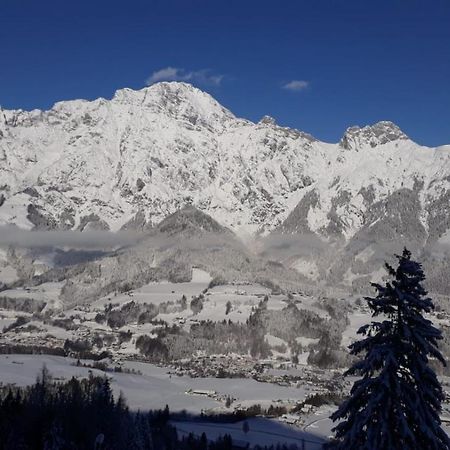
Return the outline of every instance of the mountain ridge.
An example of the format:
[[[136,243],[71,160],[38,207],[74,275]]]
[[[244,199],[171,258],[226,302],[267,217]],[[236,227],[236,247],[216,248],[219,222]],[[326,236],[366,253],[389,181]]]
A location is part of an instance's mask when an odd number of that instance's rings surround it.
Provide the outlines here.
[[[127,89],[118,90],[111,100],[57,102],[50,111],[0,111],[0,224],[13,224],[26,229],[55,230],[150,230],[183,207],[194,207],[246,241],[271,234],[312,235],[333,245],[336,256],[318,260],[317,272],[330,279],[330,265],[336,265],[334,278],[352,280],[371,271],[370,264],[357,265],[358,251],[377,254],[378,250],[366,250],[375,241],[401,242],[423,250],[438,245],[450,229],[450,146],[431,148],[415,144],[393,122],[383,121],[370,126],[348,128],[338,144],[325,143],[302,131],[280,126],[268,115],[256,123],[236,117],[208,94],[186,83],[162,82],[138,91]],[[290,258],[291,263],[307,277],[311,267],[309,262],[303,272],[302,265]],[[339,264],[343,254],[350,256],[347,264]]]
[[[273,120],[263,119],[257,123],[237,118],[209,95],[186,83],[162,82],[138,91],[119,89],[111,100],[57,102],[50,111],[2,111],[0,158],[4,163],[0,223],[15,223],[25,228],[74,229],[84,222],[99,222],[101,227],[118,230],[144,209],[145,221],[154,225],[184,205],[192,203],[234,231],[253,234],[266,233],[281,223],[304,196],[310,186],[349,158],[348,150],[383,149],[387,160],[390,152],[397,160],[399,155],[391,147],[407,147],[421,153],[425,148],[413,143],[392,122],[380,122],[372,126],[348,128],[339,144],[324,143],[301,131],[279,126]],[[447,153],[446,147],[429,151]],[[398,165],[405,162],[393,161]]]
[[[275,118],[265,114],[258,122],[254,122],[249,119],[238,118],[228,109],[220,104],[213,96],[189,83],[178,81],[170,81],[168,82],[158,82],[140,89],[124,88],[117,89],[110,99],[103,97],[99,97],[91,100],[85,99],[78,99],[59,101],[55,102],[51,108],[47,109],[33,108],[35,109],[7,109],[0,107],[0,124],[8,126],[32,125],[33,121],[50,114],[53,111],[60,111],[65,109],[69,106],[73,106],[77,107],[83,104],[104,105],[115,101],[119,103],[127,103],[131,101],[135,102],[137,96],[140,100],[140,106],[145,106],[145,101],[147,94],[157,88],[159,92],[163,95],[173,91],[170,87],[175,87],[175,91],[179,93],[186,92],[204,97],[211,101],[228,117],[254,125],[269,125],[292,130],[309,136],[314,140],[319,140],[310,134],[302,130],[279,125]],[[374,129],[385,128],[389,127],[396,131],[400,138],[410,139],[394,122],[387,120],[382,120],[370,125],[354,125],[350,126],[346,129],[340,141],[328,143],[341,143],[347,133],[356,131],[369,132]],[[196,97],[191,96],[185,100],[191,100]],[[449,144],[444,144],[439,147],[444,147]]]

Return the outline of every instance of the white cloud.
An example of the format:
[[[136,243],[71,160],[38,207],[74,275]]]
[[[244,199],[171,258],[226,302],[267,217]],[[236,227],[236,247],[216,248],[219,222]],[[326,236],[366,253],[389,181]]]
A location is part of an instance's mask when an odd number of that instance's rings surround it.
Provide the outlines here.
[[[288,90],[298,92],[304,90],[309,87],[309,83],[308,81],[300,80],[293,80],[283,85],[282,88]]]
[[[119,246],[135,244],[142,236],[137,233],[121,231],[115,233],[107,231],[86,231],[82,232],[76,231],[31,231],[23,230],[13,226],[0,225],[0,248],[9,246],[25,248],[54,247],[67,247],[81,249],[93,249],[114,248]]]
[[[182,71],[179,69],[171,67],[167,67],[160,70],[153,72],[151,76],[146,81],[148,85],[161,81],[171,81],[178,80],[182,79]]]
[[[188,71],[184,69],[170,66],[153,72],[146,81],[147,85],[150,85],[162,81],[178,81],[195,82],[200,84],[218,86],[221,84],[224,76],[219,74],[214,74],[210,69],[204,69],[196,71]]]

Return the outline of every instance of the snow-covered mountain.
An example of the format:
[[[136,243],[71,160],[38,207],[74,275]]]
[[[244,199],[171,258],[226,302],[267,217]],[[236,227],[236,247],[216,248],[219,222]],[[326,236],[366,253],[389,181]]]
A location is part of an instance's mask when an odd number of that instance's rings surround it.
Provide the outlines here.
[[[450,146],[427,148],[414,143],[392,122],[380,122],[372,126],[348,128],[339,144],[324,143],[301,131],[279,126],[269,116],[256,123],[237,118],[209,95],[186,83],[164,82],[136,91],[122,88],[109,100],[59,102],[49,111],[0,111],[0,224],[15,224],[26,229],[144,229],[157,224],[183,206],[192,205],[241,236],[266,235],[270,233],[313,235],[329,242],[352,255],[352,265],[359,256],[361,267],[375,251],[370,242],[403,240],[418,248],[430,248],[450,231]],[[327,265],[319,268],[292,259],[291,263],[306,275],[316,276],[326,266],[327,276],[333,261],[327,255]],[[334,273],[352,278],[356,272],[342,273],[349,268],[341,263]]]

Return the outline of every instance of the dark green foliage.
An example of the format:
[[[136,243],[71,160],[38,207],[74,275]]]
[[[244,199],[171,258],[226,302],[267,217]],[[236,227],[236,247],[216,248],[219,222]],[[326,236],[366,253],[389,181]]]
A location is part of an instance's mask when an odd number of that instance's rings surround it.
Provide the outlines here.
[[[180,301],[180,306],[182,311],[186,310],[187,308],[187,299],[185,295],[183,293],[183,295]]]
[[[94,343],[98,345],[103,343],[103,339],[100,343],[101,338],[97,334],[92,340],[82,339],[78,339],[74,340],[66,339],[63,349],[65,356],[69,355],[75,357],[83,359],[87,359],[100,360],[111,356],[108,351],[94,352],[93,347]],[[106,336],[103,337],[106,339]]]
[[[184,449],[195,450],[199,449],[232,450],[231,439],[227,445],[223,445],[223,438],[219,444],[212,443],[205,448],[205,438],[190,437],[190,445],[186,445],[187,438],[179,439],[175,430],[168,422],[170,415],[168,409],[135,414],[130,413],[122,396],[115,401],[108,378],[92,377],[80,381],[74,378],[64,383],[54,383],[45,367],[36,383],[29,388],[5,388],[0,391],[0,450],[63,449],[76,450],[93,449],[100,436],[105,436],[101,449],[116,450],[131,449],[135,450]]]
[[[56,327],[62,328],[66,330],[76,330],[78,327],[73,321],[71,318],[61,318],[63,319],[56,318],[58,319],[49,320],[45,320],[44,322]]]
[[[174,419],[167,406],[162,410],[131,413],[122,394],[118,399],[114,399],[108,377],[91,377],[80,380],[73,378],[63,383],[54,381],[45,366],[35,384],[27,388],[7,387],[0,388],[0,450],[90,450],[94,449],[113,450],[233,450],[243,447],[233,445],[232,438],[226,434],[213,441],[208,441],[205,432],[198,436],[192,434],[178,433],[176,429],[169,421]],[[238,417],[216,416],[217,423],[242,419]],[[187,416],[179,419],[201,423],[201,418]],[[263,450],[276,450],[272,447],[257,447]],[[289,446],[289,450],[297,450],[296,446]],[[244,427],[248,430],[248,423],[244,422]],[[287,446],[275,447],[287,450]]]
[[[194,297],[191,302],[190,305],[191,311],[192,309],[193,314],[198,314],[203,308],[203,302],[202,298],[198,297]]]
[[[164,361],[168,359],[169,353],[166,345],[162,342],[160,338],[151,338],[145,335],[137,337],[136,344],[136,348],[144,355],[151,358],[153,362],[154,361]]]
[[[401,256],[397,256],[399,263],[397,269],[385,264],[391,280],[384,285],[373,284],[378,292],[376,298],[366,297],[374,318],[380,316],[385,320],[362,326],[358,332],[365,337],[350,346],[351,355],[364,356],[348,370],[346,374],[361,377],[354,385],[351,391],[351,397],[340,406],[339,410],[332,415],[332,419],[342,421],[335,427],[336,439],[328,448],[351,450],[363,449],[378,450],[414,450],[418,449],[437,450],[450,449],[450,440],[441,427],[439,415],[444,394],[436,375],[430,366],[430,358],[446,364],[438,348],[438,342],[443,336],[423,314],[430,312],[434,307],[422,284],[425,278],[421,265],[411,259],[411,254],[406,248]]]
[[[63,356],[67,356],[66,352],[63,348],[39,345],[34,345],[18,344],[8,343],[6,344],[0,344],[0,354],[41,354]]]
[[[136,342],[136,346],[150,361],[159,362],[178,360],[189,357],[197,351],[204,351],[207,355],[233,353],[246,354],[250,353],[256,357],[267,357],[270,353],[270,349],[264,338],[263,330],[251,325],[236,323],[230,321],[214,322],[208,320],[193,324],[187,332],[175,326],[162,328],[157,331],[159,337],[153,338],[146,336],[140,336]]]
[[[108,378],[91,378],[80,381],[74,378],[64,384],[52,382],[50,374],[44,368],[36,383],[32,387],[15,389],[3,389],[0,393],[0,449],[11,450],[17,448],[30,449],[49,448],[88,449],[93,448],[95,437],[100,433],[104,433],[110,449],[119,449],[123,439],[128,433],[127,426],[131,418],[125,405],[114,402]],[[15,447],[19,441],[22,447]]]
[[[20,298],[0,297],[0,308],[3,309],[19,311],[30,313],[37,313],[41,312],[46,305],[46,302],[28,298]]]
[[[16,320],[14,322],[9,325],[4,327],[3,329],[3,333],[6,333],[24,325],[28,323],[31,320],[27,317],[23,316],[18,316]]]
[[[124,304],[118,309],[113,309],[111,304],[105,304],[104,313],[98,313],[95,319],[98,323],[107,322],[108,326],[115,329],[131,323],[136,323],[140,324],[149,323],[161,312],[163,312],[165,305],[163,304],[158,307],[151,303],[138,303],[131,301]]]
[[[260,329],[264,329],[266,333],[270,334],[286,341],[290,341],[293,336],[303,336],[313,338],[319,338],[322,330],[327,329],[327,321],[313,312],[305,310],[300,311],[293,303],[280,310],[273,310],[267,309],[267,302],[265,299],[249,318],[248,324]]]
[[[248,354],[256,358],[265,358],[271,355],[271,349],[265,338],[265,334],[271,334],[289,342],[292,336],[305,336],[315,338],[323,337],[322,341],[339,343],[341,339],[340,331],[342,326],[336,324],[335,319],[329,321],[320,317],[316,313],[309,311],[301,311],[293,304],[280,311],[267,309],[268,297],[260,302],[259,306],[254,310],[245,324],[235,323],[231,321],[213,322],[209,320],[193,324],[188,331],[176,328],[163,327],[155,331],[159,337],[153,338],[142,337],[136,341],[137,348],[151,361],[159,362],[177,360],[190,357],[197,351],[202,351],[208,355],[233,353]],[[345,353],[341,352],[344,356],[340,354],[332,356],[330,365],[340,366],[345,359]],[[294,341],[289,344],[294,352],[300,350]],[[346,324],[345,315],[342,321],[344,328]],[[284,352],[285,348],[278,348]],[[331,354],[327,350],[326,355]]]

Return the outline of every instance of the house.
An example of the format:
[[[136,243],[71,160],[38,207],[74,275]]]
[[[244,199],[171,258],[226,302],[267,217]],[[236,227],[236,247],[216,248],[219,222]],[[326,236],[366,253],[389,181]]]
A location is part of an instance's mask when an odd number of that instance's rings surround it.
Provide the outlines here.
[[[186,391],[187,394],[203,396],[210,397],[212,397],[216,395],[216,391],[212,390],[208,390],[194,389],[195,390],[189,389],[191,390]]]

